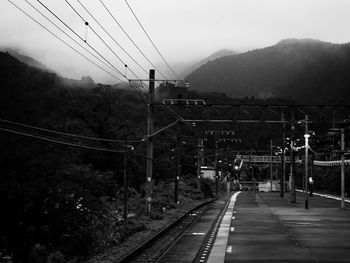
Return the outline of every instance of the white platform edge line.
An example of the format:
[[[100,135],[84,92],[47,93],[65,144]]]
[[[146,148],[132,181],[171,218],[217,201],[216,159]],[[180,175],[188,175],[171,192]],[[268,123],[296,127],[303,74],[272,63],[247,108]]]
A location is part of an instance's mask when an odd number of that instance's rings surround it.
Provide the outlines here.
[[[237,197],[241,192],[239,191],[232,195],[231,199],[224,216],[221,222],[216,238],[209,256],[207,262],[210,263],[219,263],[224,262],[225,258],[226,249],[227,249],[228,238],[230,233],[229,229],[230,229],[231,222],[236,201]]]

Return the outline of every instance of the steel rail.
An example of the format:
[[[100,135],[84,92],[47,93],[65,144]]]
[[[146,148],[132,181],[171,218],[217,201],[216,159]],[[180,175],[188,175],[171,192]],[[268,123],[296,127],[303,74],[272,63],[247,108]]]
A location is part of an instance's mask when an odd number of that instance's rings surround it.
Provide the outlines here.
[[[192,213],[196,210],[215,201],[217,199],[213,199],[208,201],[207,201],[193,208],[187,212],[179,218],[166,227],[161,230],[155,234],[150,238],[137,247],[132,251],[126,255],[121,258],[118,262],[121,263],[125,263],[129,262],[133,259],[139,255],[154,243],[154,242],[165,234],[172,229],[178,224],[187,216]]]

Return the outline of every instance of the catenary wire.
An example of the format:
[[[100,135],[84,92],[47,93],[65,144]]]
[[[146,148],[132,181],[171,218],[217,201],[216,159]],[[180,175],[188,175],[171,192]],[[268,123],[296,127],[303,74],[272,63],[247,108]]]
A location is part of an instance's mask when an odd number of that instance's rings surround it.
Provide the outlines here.
[[[119,140],[105,139],[94,137],[86,136],[75,134],[62,132],[46,129],[34,126],[28,125],[21,123],[11,121],[3,119],[0,119],[0,122],[2,122],[6,123],[23,127],[32,129],[46,132],[55,134],[73,137],[90,140],[100,141],[116,143],[123,143],[126,141],[124,140]],[[140,139],[142,140],[127,140],[129,144],[130,143],[137,143],[144,142],[144,140]]]
[[[63,145],[68,146],[80,148],[84,148],[84,149],[100,151],[116,153],[128,153],[137,157],[141,157],[142,159],[146,159],[154,161],[157,161],[157,159],[153,159],[146,156],[142,154],[139,154],[133,151],[124,151],[126,150],[120,151],[111,149],[96,147],[89,146],[85,145],[69,143],[56,140],[36,135],[34,135],[26,133],[0,127],[0,130],[10,133],[24,136],[49,142]]]
[[[309,150],[310,148],[310,151],[317,155],[328,154],[327,152],[322,152],[322,153],[314,151],[309,145],[308,148]]]
[[[162,73],[149,59],[130,36],[122,26],[111,12],[107,6],[101,1],[103,0],[99,0],[100,2],[115,22],[128,38],[132,43],[138,50],[142,55],[163,78],[166,79],[166,78]]]
[[[20,135],[37,139],[58,144],[74,147],[82,148],[92,150],[108,152],[117,153],[123,153],[128,151],[120,151],[111,149],[95,147],[85,145],[77,144],[66,142],[56,140],[40,136],[13,130],[0,127],[0,130],[10,133]]]
[[[94,20],[107,35],[112,39],[114,43],[118,45],[118,46],[130,59],[144,71],[144,73],[148,74],[147,70],[146,70],[122,47],[119,43],[101,24],[94,16],[84,5],[80,0],[77,0],[77,1],[82,7]]]
[[[105,62],[90,51],[73,38],[58,26],[50,19],[44,14],[34,6],[27,0],[25,0],[27,3],[28,4],[34,9],[42,16],[58,29],[63,33],[69,38],[82,48],[87,52],[98,60],[106,66],[113,71],[115,71],[114,69]],[[118,79],[121,81],[119,78]]]
[[[120,81],[122,81],[121,79],[110,72],[103,68],[99,65],[86,56],[69,44],[54,33],[43,25],[29,14],[17,5],[10,0],[7,0],[19,10],[26,15],[35,22],[51,34],[63,43],[80,55],[93,64],[97,67],[104,71],[108,74],[117,79]]]
[[[101,41],[114,55],[124,66],[127,69],[142,83],[140,79],[136,74],[135,72],[130,69],[127,65],[115,52],[106,42],[90,25],[91,24],[86,23],[87,22],[80,14],[68,1],[69,0],[65,0],[65,1],[69,6],[80,18],[85,24],[88,24],[89,27],[92,31]],[[126,74],[124,74],[124,77],[129,80],[131,80],[130,79],[126,77]],[[142,87],[144,87],[143,84]]]
[[[127,64],[112,50],[109,46],[97,33],[88,23],[89,28],[94,32],[94,33],[106,46],[117,58],[126,68],[127,66]],[[81,19],[85,24],[88,21],[86,20],[85,20],[73,6],[66,0],[65,1],[69,6]]]
[[[159,50],[154,43],[138,18],[132,8],[127,1],[128,0],[125,0],[125,2],[135,18],[145,34],[149,40],[152,45],[155,49],[164,62],[174,75],[174,76],[180,80],[180,78],[176,73],[165,59],[163,55],[161,54]]]
[[[38,2],[49,12],[64,25],[74,34],[81,40],[84,42],[97,54],[110,65],[122,76],[126,79],[129,80],[125,75],[112,64],[99,52],[93,47],[88,43],[78,34],[66,23],[60,18],[44,4],[39,0],[36,1]]]

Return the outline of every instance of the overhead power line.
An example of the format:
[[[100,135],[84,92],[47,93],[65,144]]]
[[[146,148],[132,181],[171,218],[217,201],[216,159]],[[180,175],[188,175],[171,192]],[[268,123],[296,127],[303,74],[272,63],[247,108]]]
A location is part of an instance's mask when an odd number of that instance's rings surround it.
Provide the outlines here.
[[[82,148],[92,150],[108,152],[117,153],[123,153],[128,151],[122,150],[116,150],[105,148],[95,147],[79,144],[72,143],[66,142],[61,141],[36,135],[31,134],[27,133],[4,128],[0,127],[0,130],[10,133],[20,135],[37,139],[42,140],[49,142],[67,146]]]
[[[145,34],[157,52],[164,62],[174,75],[174,76],[180,80],[181,80],[179,76],[176,73],[165,59],[163,55],[162,55],[157,47],[154,43],[138,18],[132,8],[127,1],[128,0],[125,0],[125,2],[135,18]]]
[[[65,0],[65,1],[69,6],[79,17],[92,31],[100,40],[114,55],[120,62],[124,65],[125,69],[129,69],[130,72],[142,83],[139,77],[137,76],[135,72],[128,67],[128,66],[116,53],[107,43],[94,29],[87,21],[88,20],[84,19],[82,15],[70,4],[68,0]],[[122,75],[129,81],[131,79],[127,78],[126,74]],[[144,87],[143,84],[142,85],[142,87]],[[85,42],[87,43],[86,39]]]
[[[40,131],[51,133],[59,135],[67,136],[72,137],[89,140],[101,141],[115,143],[123,143],[126,141],[124,140],[119,140],[105,139],[87,136],[80,135],[69,133],[62,132],[46,129],[34,126],[28,125],[21,123],[11,121],[3,119],[0,119],[0,122],[3,122],[9,124],[16,125],[22,127],[28,128]],[[144,140],[128,140],[128,143],[139,143],[144,142]]]
[[[105,62],[90,51],[73,38],[63,30],[56,24],[44,14],[34,6],[27,0],[25,0],[27,3],[29,5],[34,9],[42,16],[58,29],[63,33],[69,38],[82,48],[87,52],[98,60],[106,66],[113,71],[115,71],[115,69],[114,69]],[[117,78],[120,82],[122,80],[115,76],[113,77]]]
[[[105,45],[116,57],[126,68],[127,66],[127,64],[112,50],[109,46],[90,25],[87,21],[87,20],[83,18],[75,8],[66,0],[65,1],[70,7],[81,19],[94,33]],[[125,74],[124,77],[126,77]],[[85,41],[86,43],[86,40]]]
[[[103,68],[99,65],[83,54],[75,48],[69,44],[46,27],[38,21],[25,11],[17,5],[10,0],[8,0],[10,3],[27,16],[55,37],[67,46],[83,57],[90,62],[108,74],[117,79],[120,81],[122,80],[110,72]]]
[[[41,140],[57,144],[73,147],[82,148],[90,150],[101,151],[105,152],[118,153],[123,153],[128,152],[133,155],[137,157],[140,157],[144,159],[149,159],[153,161],[157,161],[156,159],[152,159],[142,154],[135,153],[134,151],[122,150],[117,150],[100,147],[96,147],[73,143],[65,142],[53,139],[27,133],[13,130],[1,127],[0,126],[0,130],[10,133],[23,136]],[[127,143],[133,142],[128,140]]]
[[[148,74],[147,70],[140,65],[129,53],[125,50],[113,36],[108,32],[94,16],[83,4],[80,0],[77,0],[77,1],[82,7],[94,20],[107,35],[112,39],[114,43],[118,45],[118,46],[132,61],[142,69],[144,73]]]
[[[99,52],[93,47],[88,43],[78,34],[66,23],[60,18],[44,4],[39,0],[36,1],[38,2],[49,12],[57,19],[66,27],[75,35],[81,40],[84,42],[97,54],[110,65],[122,76],[126,79],[128,80],[128,78],[119,70],[112,64]]]
[[[100,2],[108,13],[119,27],[132,43],[138,50],[142,55],[150,64],[165,80],[167,78],[162,73],[150,60],[139,47],[122,26],[111,12],[107,6],[101,1],[103,0],[99,0]]]

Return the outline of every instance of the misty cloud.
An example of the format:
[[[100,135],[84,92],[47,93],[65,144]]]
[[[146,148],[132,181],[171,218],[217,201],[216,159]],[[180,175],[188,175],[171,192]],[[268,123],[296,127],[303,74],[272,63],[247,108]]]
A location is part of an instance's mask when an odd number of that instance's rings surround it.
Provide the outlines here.
[[[168,62],[175,65],[186,64],[191,61],[206,57],[221,49],[226,48],[240,52],[250,49],[259,48],[272,45],[285,38],[312,38],[335,43],[349,42],[348,26],[350,22],[350,2],[346,0],[264,0],[220,0],[216,1],[202,0],[158,1],[154,0],[144,1],[129,0],[131,5],[154,42]],[[0,20],[0,46],[18,47],[53,70],[67,77],[80,79],[84,75],[91,75],[96,82],[102,82],[113,83],[118,81],[77,54],[28,18],[7,1],[1,1],[0,6],[2,13]],[[170,73],[138,25],[124,1],[105,1],[110,9],[121,24],[150,60],[161,68],[170,77]],[[119,42],[147,71],[152,67],[108,15],[99,2],[94,0],[83,1],[86,6],[104,26]],[[85,37],[85,25],[64,1],[57,2],[47,0],[43,2],[65,21],[80,35]],[[89,23],[93,27],[98,31],[123,61],[138,75],[143,78],[148,76],[122,52],[75,1],[71,2]],[[131,71],[125,71],[124,66],[89,30],[87,35],[88,41],[116,66],[123,73],[132,78]],[[12,0],[35,18],[75,47],[77,46],[51,25],[23,1]],[[69,31],[56,20],[35,1],[29,1],[64,29]]]

